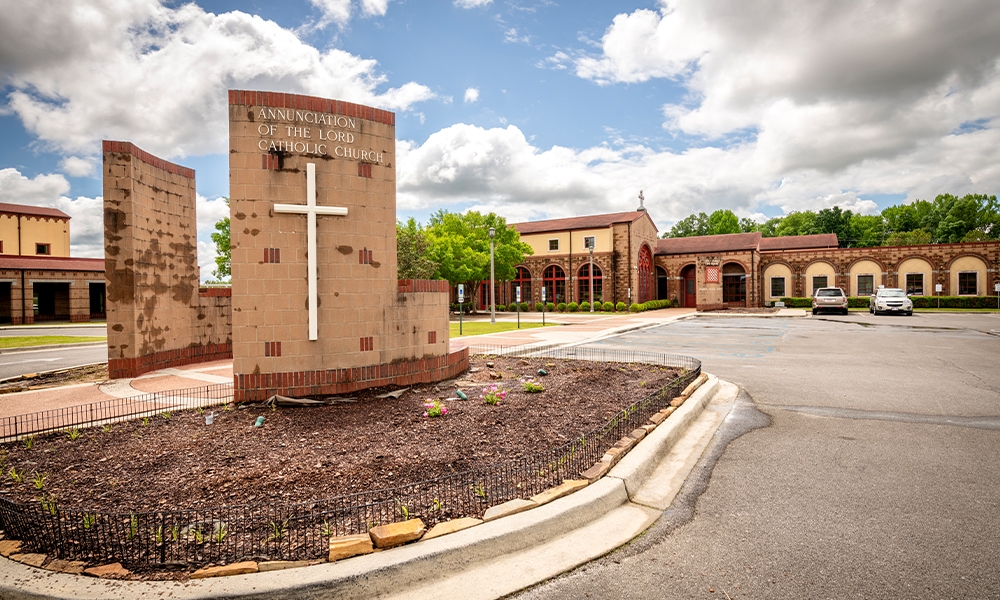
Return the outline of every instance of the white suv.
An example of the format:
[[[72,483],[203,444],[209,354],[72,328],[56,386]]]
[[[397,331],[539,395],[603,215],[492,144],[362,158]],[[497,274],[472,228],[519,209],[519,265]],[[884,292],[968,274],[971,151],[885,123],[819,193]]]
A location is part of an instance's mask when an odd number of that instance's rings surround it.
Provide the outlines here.
[[[837,287],[826,287],[817,289],[812,300],[812,314],[816,314],[821,310],[834,310],[844,315],[848,315],[848,298],[842,289]]]
[[[902,313],[912,317],[913,309],[913,305],[910,299],[902,289],[894,288],[879,288],[870,298],[870,313],[876,315],[886,312]]]

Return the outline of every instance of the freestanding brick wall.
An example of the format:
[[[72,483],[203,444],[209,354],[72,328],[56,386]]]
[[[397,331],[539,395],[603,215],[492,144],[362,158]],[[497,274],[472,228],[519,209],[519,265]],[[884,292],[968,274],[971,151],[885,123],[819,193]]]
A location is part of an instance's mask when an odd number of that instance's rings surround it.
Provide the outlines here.
[[[105,273],[107,285],[107,303],[109,374],[112,378],[131,377],[159,368],[231,357],[231,314],[224,294],[210,292],[203,297],[200,290],[197,256],[194,171],[157,158],[126,142],[104,141],[103,146],[105,250]]]
[[[395,140],[394,113],[335,100],[270,92],[229,91],[234,374],[237,400],[264,398],[275,393],[300,396],[342,392],[396,382],[405,384],[447,378],[467,368],[467,354],[448,355],[448,290],[446,282],[401,282],[397,280],[395,225]],[[315,222],[316,264],[316,307],[311,311],[308,249],[311,222]],[[312,218],[300,212],[306,209],[311,176],[315,187],[315,205],[328,212]],[[316,339],[311,339],[310,314],[316,319]],[[341,209],[340,214],[330,214],[333,207]]]

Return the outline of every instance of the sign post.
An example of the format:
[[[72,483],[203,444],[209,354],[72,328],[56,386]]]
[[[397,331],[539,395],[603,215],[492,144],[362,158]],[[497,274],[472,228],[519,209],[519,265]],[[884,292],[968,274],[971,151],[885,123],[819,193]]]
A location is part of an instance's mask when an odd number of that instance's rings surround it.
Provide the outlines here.
[[[520,314],[521,292],[521,287],[516,285],[516,294],[517,316],[517,328],[520,329]]]
[[[943,289],[943,288],[942,284],[936,284],[935,287],[935,291],[937,295],[937,308],[940,308],[940,294],[942,293]]]
[[[542,305],[542,318],[543,316],[542,324],[544,328],[545,322],[546,298],[546,288],[542,287],[541,293]]]
[[[996,295],[997,293],[998,310],[1000,310],[1000,282],[996,283],[995,284],[994,288]]]
[[[464,284],[458,284],[458,298],[460,317],[460,337],[463,333],[463,324],[464,300]]]

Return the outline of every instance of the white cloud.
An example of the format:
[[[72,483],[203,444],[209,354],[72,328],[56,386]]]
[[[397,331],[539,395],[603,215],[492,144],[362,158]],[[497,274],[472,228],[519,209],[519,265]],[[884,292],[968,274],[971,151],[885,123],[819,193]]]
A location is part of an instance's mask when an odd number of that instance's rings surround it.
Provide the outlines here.
[[[74,177],[86,177],[92,175],[94,171],[94,162],[90,159],[71,156],[63,159],[60,163],[60,168],[67,174]]]
[[[478,101],[480,93],[478,88],[470,87],[465,90],[464,97],[464,102],[469,103],[474,103]]]
[[[518,35],[518,30],[515,28],[510,28],[504,31],[504,41],[507,43],[523,43],[527,44],[530,43],[530,35]]]
[[[266,20],[239,12],[211,15],[193,3],[170,8],[155,0],[81,0],[66,7],[53,5],[39,6],[0,0],[4,18],[0,22],[0,83],[9,87],[8,106],[45,147],[77,155],[96,155],[99,139],[126,139],[163,158],[225,152],[227,136],[227,88],[263,89],[332,97],[393,110],[404,110],[435,95],[425,86],[412,82],[385,90],[386,77],[377,71],[377,62],[336,49],[321,51],[301,41],[294,33]],[[376,11],[385,3],[373,0],[364,5]]]
[[[484,7],[490,5],[492,2],[492,0],[454,0],[454,4],[456,7],[469,9],[471,8]]]
[[[322,18],[313,28],[321,29],[332,22],[340,27],[345,27],[352,17],[354,10],[351,0],[310,0],[311,4],[322,12]],[[360,7],[362,15],[367,17],[376,16],[384,16],[387,12],[389,0],[360,0]]]
[[[368,16],[384,16],[387,12],[389,0],[361,0],[362,12]]]

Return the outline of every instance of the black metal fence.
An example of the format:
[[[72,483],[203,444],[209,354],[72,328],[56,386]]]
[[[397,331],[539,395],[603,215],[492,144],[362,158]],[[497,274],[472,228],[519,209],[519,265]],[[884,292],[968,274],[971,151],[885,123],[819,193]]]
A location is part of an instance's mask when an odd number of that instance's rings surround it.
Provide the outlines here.
[[[231,401],[233,396],[233,384],[225,383],[170,391],[150,393],[124,398],[120,398],[44,411],[0,418],[0,442],[12,441],[24,436],[66,429],[72,427],[88,427],[151,416],[166,410],[179,410],[213,406]]]
[[[210,509],[125,513],[66,509],[42,499],[27,505],[0,499],[0,523],[8,538],[23,540],[25,551],[46,553],[61,558],[99,562],[120,561],[131,569],[251,560],[299,560],[326,557],[329,537],[365,533],[373,526],[419,516],[429,525],[451,518],[482,515],[486,508],[517,498],[526,498],[575,477],[598,461],[611,445],[647,421],[650,416],[664,407],[701,373],[701,362],[689,357],[622,350],[586,348],[504,348],[476,346],[470,352],[544,358],[655,364],[681,368],[681,375],[659,389],[629,405],[603,425],[559,447],[495,465],[389,489],[383,489],[303,503],[221,507]]]

